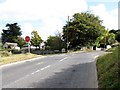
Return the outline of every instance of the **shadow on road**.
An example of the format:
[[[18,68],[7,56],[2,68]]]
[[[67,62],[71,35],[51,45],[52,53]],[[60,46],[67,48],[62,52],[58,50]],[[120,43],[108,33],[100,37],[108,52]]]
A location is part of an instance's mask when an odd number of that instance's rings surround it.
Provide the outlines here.
[[[41,83],[41,81],[36,83],[32,83],[32,85],[30,86],[37,88],[97,88],[98,85],[97,80],[96,71],[96,67],[95,62],[90,62],[92,63],[88,63],[76,65],[72,65],[70,68],[66,69],[62,69],[62,72],[58,72],[50,71],[54,73],[54,75],[49,77],[50,78],[44,79]]]

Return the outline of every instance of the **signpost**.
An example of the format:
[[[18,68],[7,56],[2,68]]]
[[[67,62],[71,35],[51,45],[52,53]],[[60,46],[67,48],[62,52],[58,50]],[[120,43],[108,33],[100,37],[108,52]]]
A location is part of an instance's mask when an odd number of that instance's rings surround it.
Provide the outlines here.
[[[30,37],[28,36],[26,36],[25,39],[26,42],[29,42],[30,41]]]
[[[28,47],[28,51],[30,54],[30,42],[29,44],[30,40],[30,38],[31,37],[27,36],[25,38],[26,43],[27,41]]]

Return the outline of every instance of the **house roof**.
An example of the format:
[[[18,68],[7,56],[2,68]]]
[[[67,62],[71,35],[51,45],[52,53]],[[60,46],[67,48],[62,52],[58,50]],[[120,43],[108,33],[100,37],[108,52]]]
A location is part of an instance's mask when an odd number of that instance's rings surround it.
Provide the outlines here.
[[[13,43],[7,42],[4,44],[11,45],[17,45],[17,43]]]

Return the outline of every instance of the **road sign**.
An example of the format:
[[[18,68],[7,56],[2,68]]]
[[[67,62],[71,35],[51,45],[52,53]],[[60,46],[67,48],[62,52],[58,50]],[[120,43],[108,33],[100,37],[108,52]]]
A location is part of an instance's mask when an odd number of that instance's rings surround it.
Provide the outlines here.
[[[25,39],[26,42],[29,42],[30,41],[30,37],[28,36],[26,36]]]

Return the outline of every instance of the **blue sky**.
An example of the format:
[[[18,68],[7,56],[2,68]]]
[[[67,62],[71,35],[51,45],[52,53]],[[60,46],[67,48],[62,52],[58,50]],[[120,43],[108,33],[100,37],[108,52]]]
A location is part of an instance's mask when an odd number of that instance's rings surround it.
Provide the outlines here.
[[[49,35],[55,35],[55,34],[57,31],[62,32],[62,28],[65,24],[68,16],[71,18],[74,13],[79,13],[84,11],[91,10],[95,15],[99,16],[102,21],[103,19],[103,24],[106,28],[111,29],[118,29],[118,2],[119,0],[79,0],[0,0],[0,32],[2,32],[2,29],[6,29],[5,25],[8,23],[13,23],[17,22],[20,26],[23,34],[22,37],[24,37],[28,35],[30,36],[30,34],[32,31],[33,30],[37,30],[39,34],[42,38],[44,40],[46,40]]]

